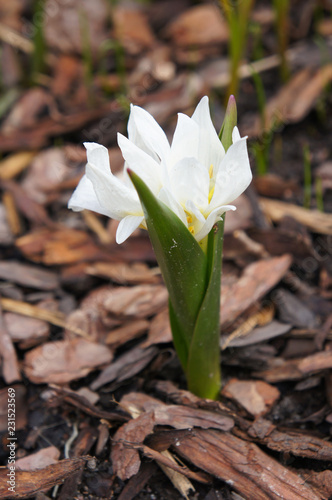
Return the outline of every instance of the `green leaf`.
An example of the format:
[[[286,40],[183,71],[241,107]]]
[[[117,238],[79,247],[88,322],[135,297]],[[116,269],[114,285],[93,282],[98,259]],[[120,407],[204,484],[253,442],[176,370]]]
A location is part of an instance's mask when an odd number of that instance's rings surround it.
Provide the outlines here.
[[[208,245],[209,280],[205,296],[198,315],[190,348],[187,367],[187,377],[189,390],[200,397],[212,399],[217,399],[220,391],[221,381],[219,339],[220,341],[220,294],[223,240],[224,220],[217,222],[209,234]]]
[[[143,209],[150,238],[166,285],[169,293],[170,303],[170,318],[175,347],[183,367],[185,368],[198,313],[200,309],[207,285],[207,272],[208,266],[207,257],[189,230],[177,216],[163,203],[157,199],[141,179],[132,171],[128,169],[128,173],[138,193]]]

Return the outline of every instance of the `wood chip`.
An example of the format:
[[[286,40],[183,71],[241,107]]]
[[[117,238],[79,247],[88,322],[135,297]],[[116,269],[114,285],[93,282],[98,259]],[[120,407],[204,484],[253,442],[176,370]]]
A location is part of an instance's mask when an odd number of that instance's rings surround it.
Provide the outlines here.
[[[100,262],[95,262],[86,268],[86,273],[92,275],[110,279],[115,282],[121,284],[129,284],[131,285],[147,283],[149,284],[160,283],[161,279],[158,269],[152,269],[142,262],[127,263],[123,262],[114,263]]]
[[[19,384],[15,384],[10,386],[15,390],[15,400],[16,408],[15,427],[16,431],[24,429],[27,425],[28,408],[27,397],[27,391],[25,386]],[[0,390],[0,432],[8,431],[8,386]]]
[[[121,405],[129,412],[145,411],[148,412],[153,411],[156,425],[164,425],[173,427],[177,429],[187,429],[195,427],[208,428],[215,428],[226,431],[231,429],[234,424],[232,419],[223,415],[205,410],[178,405],[167,405],[156,399],[148,396],[142,393],[129,393],[122,398]]]
[[[50,329],[49,325],[46,321],[36,318],[30,318],[19,314],[8,312],[4,312],[4,321],[8,332],[13,342],[19,342],[20,349],[25,349],[33,346],[42,341],[47,339],[50,333]]]
[[[274,222],[280,222],[284,217],[289,216],[293,218],[315,233],[331,235],[332,233],[332,214],[319,212],[315,210],[311,210],[295,205],[276,200],[264,198],[259,199],[263,212]]]
[[[315,460],[331,461],[332,455],[332,443],[318,437],[313,434],[308,434],[297,431],[287,430],[289,431],[280,431],[270,422],[262,418],[258,418],[250,427],[247,432],[249,436],[253,438],[258,442],[266,446],[272,450],[284,453],[291,453],[292,455]]]
[[[171,37],[173,43],[179,46],[185,47],[224,43],[228,41],[229,35],[228,25],[222,16],[220,10],[217,6],[210,4],[198,5],[187,10],[168,25],[165,31],[166,36]]]
[[[245,498],[254,498],[258,500],[278,500],[282,498],[286,500],[322,500],[321,496],[295,473],[291,471],[266,454],[254,444],[242,440],[230,434],[211,430],[196,429],[192,434],[182,436],[175,451],[181,456],[199,468],[227,482],[241,495]],[[213,457],[213,460],[207,460],[207,457]]]
[[[58,311],[53,311],[29,304],[29,303],[8,298],[0,298],[0,304],[4,311],[8,311],[33,318],[35,318],[46,321],[52,324],[60,327],[65,328],[78,335],[86,336],[85,331],[79,328],[67,324],[66,316],[62,313]]]
[[[150,363],[157,353],[157,348],[152,347],[144,349],[139,345],[122,355],[114,362],[104,369],[94,382],[90,386],[91,390],[96,390],[106,384],[115,380],[122,381],[127,379],[137,374]]]
[[[269,259],[260,260],[246,267],[242,276],[232,285],[222,285],[221,300],[221,323],[223,327],[233,322],[237,317],[265,295],[271,289],[280,281],[290,267],[292,259],[288,254],[283,256]]]
[[[50,446],[40,450],[37,452],[17,460],[16,461],[16,470],[26,471],[30,471],[39,469],[43,469],[49,465],[57,463],[60,456],[60,450],[54,446]]]
[[[146,15],[138,9],[129,8],[121,5],[113,9],[113,19],[115,34],[116,38],[130,54],[136,55],[145,49],[151,48],[156,42],[153,32],[148,23]]]
[[[42,469],[29,471],[16,471],[16,481],[15,492],[10,494],[12,499],[18,499],[34,497],[39,491],[47,491],[55,485],[60,484],[68,477],[77,471],[83,469],[86,461],[84,458],[76,458],[59,461],[57,464],[50,465]],[[4,498],[8,497],[8,488],[7,479],[8,470],[5,468],[0,470],[0,497]]]
[[[270,410],[272,406],[280,397],[280,393],[278,389],[262,381],[240,380],[233,378],[225,385],[222,391],[223,395],[234,400],[246,409],[251,415],[256,416],[264,415]]]
[[[112,356],[111,352],[107,347],[78,338],[46,343],[26,353],[24,360],[24,372],[31,382],[38,384],[43,383],[64,383],[84,377],[93,370],[103,365],[110,363]]]
[[[153,411],[149,413],[144,413],[136,418],[123,425],[114,435],[111,456],[114,471],[120,479],[124,480],[128,479],[137,473],[139,470],[141,462],[138,451],[130,447],[133,444],[138,445],[142,443],[148,434],[153,433],[154,423]],[[129,446],[126,446],[127,442]]]
[[[113,330],[106,336],[105,343],[110,346],[114,349],[120,346],[129,341],[139,337],[143,335],[148,329],[150,324],[147,320],[141,319],[143,320],[136,320],[132,322],[126,324],[119,328]]]
[[[264,379],[269,382],[274,383],[289,380],[300,380],[308,375],[332,368],[332,351],[329,350],[320,352],[298,359],[286,360],[279,358],[275,358],[270,365],[275,365],[275,367],[272,366],[270,369],[259,372],[259,377]]]
[[[160,311],[167,304],[168,296],[166,287],[162,285],[139,285],[131,288],[123,287],[115,288],[111,290],[103,305],[108,312],[116,316],[132,317],[139,318],[145,318]]]
[[[21,378],[17,355],[10,336],[7,330],[3,317],[2,311],[0,309],[0,357],[2,368],[2,375],[5,381],[9,385],[16,381],[21,380]]]
[[[34,288],[44,290],[53,290],[59,287],[59,283],[58,276],[52,271],[42,269],[38,267],[27,264],[23,264],[17,261],[10,261],[0,261],[0,279],[7,280],[29,288]]]
[[[36,153],[31,151],[24,151],[12,154],[0,162],[0,179],[8,180],[13,178],[24,170],[30,164],[34,157],[35,157]]]

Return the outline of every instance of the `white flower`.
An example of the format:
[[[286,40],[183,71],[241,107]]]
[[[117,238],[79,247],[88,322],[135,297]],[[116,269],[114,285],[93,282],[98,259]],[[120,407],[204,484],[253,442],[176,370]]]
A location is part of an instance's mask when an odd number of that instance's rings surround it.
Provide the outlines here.
[[[103,214],[120,221],[116,236],[117,243],[123,243],[137,227],[146,227],[143,211],[136,191],[126,171],[127,166],[140,176],[157,198],[166,204],[179,217],[192,233],[197,241],[201,241],[210,231],[216,221],[228,210],[236,210],[231,204],[248,186],[252,178],[247,151],[246,138],[241,138],[236,126],[233,131],[233,142],[226,154],[215,130],[210,116],[208,99],[205,95],[200,102],[191,118],[180,112],[171,147],[164,132],[151,115],[139,106],[132,106],[128,124],[128,138],[118,133],[118,142],[125,160],[123,180],[117,179],[110,170],[108,152],[106,148],[96,143],[85,143],[88,161],[85,174],[70,199],[68,207],[76,211],[87,209]]]

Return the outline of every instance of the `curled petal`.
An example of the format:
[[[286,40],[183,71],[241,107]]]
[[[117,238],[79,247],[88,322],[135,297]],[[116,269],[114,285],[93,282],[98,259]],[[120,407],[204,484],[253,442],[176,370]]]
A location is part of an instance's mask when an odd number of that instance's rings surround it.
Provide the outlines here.
[[[129,214],[136,215],[142,215],[142,209],[136,191],[126,186],[111,173],[107,174],[100,170],[94,165],[88,164],[86,168],[86,177],[92,182],[96,195],[101,206],[106,210],[107,210],[111,217],[117,220],[121,219]]]
[[[226,206],[221,206],[215,209],[210,213],[205,222],[198,233],[194,235],[197,241],[201,241],[211,230],[214,224],[219,220],[220,220],[222,215],[226,212],[232,210],[232,211],[236,210],[236,207],[231,205],[224,205]]]
[[[143,222],[144,218],[143,216],[138,216],[128,215],[121,220],[118,226],[116,234],[116,242],[119,244],[123,243],[140,225]]]
[[[239,195],[243,193],[250,183],[252,179],[252,175],[249,162],[246,142],[246,138],[242,138],[234,143],[228,150],[225,157],[220,165],[216,176],[214,193],[208,209],[213,210],[219,206],[228,204],[234,201]]]
[[[85,209],[93,211],[112,218],[111,212],[101,205],[96,195],[92,182],[84,175],[73,193],[68,203],[68,207],[74,211],[81,211]]]
[[[84,145],[87,151],[87,158],[88,162],[94,165],[98,165],[98,168],[106,173],[110,172],[110,164],[108,152],[107,148],[97,143],[89,142],[85,142]]]

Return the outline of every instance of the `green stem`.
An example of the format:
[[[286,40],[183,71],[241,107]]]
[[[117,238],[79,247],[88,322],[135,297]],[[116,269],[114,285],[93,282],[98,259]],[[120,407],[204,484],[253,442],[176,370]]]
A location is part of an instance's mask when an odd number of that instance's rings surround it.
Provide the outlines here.
[[[224,220],[215,224],[210,233],[208,239],[208,247],[207,251],[209,280],[203,302],[198,315],[190,347],[187,368],[186,372],[189,390],[200,397],[205,398],[214,399],[218,398],[221,386],[220,351],[219,343],[220,341],[220,300],[222,257],[224,224]]]

